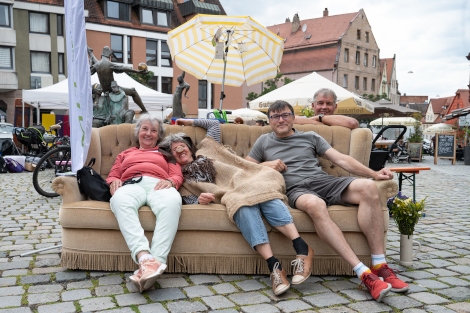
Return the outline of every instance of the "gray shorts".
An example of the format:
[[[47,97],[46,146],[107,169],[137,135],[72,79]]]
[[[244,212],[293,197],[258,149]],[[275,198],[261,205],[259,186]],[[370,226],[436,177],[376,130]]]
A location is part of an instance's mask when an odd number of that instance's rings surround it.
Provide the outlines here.
[[[295,208],[295,202],[301,195],[310,194],[317,196],[325,201],[327,206],[334,205],[350,205],[344,202],[343,202],[341,197],[342,193],[356,177],[337,177],[330,175],[325,175],[323,176],[307,179],[289,189],[286,193],[291,207]]]

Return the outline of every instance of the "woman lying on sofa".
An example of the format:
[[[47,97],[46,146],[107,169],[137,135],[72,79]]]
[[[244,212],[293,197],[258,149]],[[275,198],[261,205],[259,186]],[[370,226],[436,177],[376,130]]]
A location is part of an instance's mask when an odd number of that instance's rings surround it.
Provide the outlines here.
[[[265,226],[261,218],[261,213],[265,217],[269,224],[292,240],[297,256],[292,265],[294,266],[292,284],[299,284],[305,281],[311,274],[313,259],[313,251],[301,238],[293,222],[293,219],[285,203],[285,185],[282,175],[276,171],[247,161],[235,155],[220,144],[220,126],[218,121],[212,120],[201,120],[177,119],[176,125],[194,125],[207,129],[207,136],[202,142],[196,157],[196,147],[185,133],[173,134],[166,137],[160,146],[164,149],[168,149],[182,167],[184,182],[180,192],[186,204],[201,204],[206,205],[211,202],[223,204],[227,207],[228,217],[237,225],[244,237],[249,243],[267,262],[273,284],[273,291],[275,295],[279,295],[289,289],[290,285],[286,277],[286,272],[278,260],[273,255]]]
[[[106,180],[109,184],[112,197],[110,201],[111,210],[116,216],[120,229],[131,252],[132,259],[139,264],[139,269],[130,279],[140,292],[150,288],[166,268],[167,257],[176,234],[181,210],[181,198],[177,190],[183,182],[181,167],[169,153],[159,150],[157,144],[164,135],[164,128],[161,120],[148,114],[143,114],[136,123],[135,130],[136,139],[139,146],[128,149],[119,154]],[[147,204],[156,216],[156,223],[151,248],[139,220],[138,209]]]

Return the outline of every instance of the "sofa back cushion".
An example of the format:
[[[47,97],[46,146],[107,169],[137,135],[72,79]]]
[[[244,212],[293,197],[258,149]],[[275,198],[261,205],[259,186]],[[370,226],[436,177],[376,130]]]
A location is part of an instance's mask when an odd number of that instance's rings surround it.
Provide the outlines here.
[[[128,124],[122,124],[118,125],[111,125],[97,129],[93,129],[89,153],[87,159],[96,158],[96,163],[94,169],[106,178],[118,154],[127,149],[137,145],[134,133],[134,125]],[[372,138],[372,132],[368,129],[359,129],[351,130],[343,127],[329,126],[305,125],[293,125],[298,131],[314,131],[320,135],[334,148],[342,153],[353,157],[366,166],[368,166],[370,154]],[[255,126],[228,124],[223,124],[221,127],[221,143],[226,146],[230,146],[235,153],[242,158],[246,157],[257,139],[263,134],[273,132],[270,126],[259,127]],[[176,133],[183,132],[189,135],[199,149],[201,142],[205,137],[207,130],[197,127],[185,127],[173,125],[165,125],[165,136],[171,133]],[[323,170],[329,174],[336,176],[350,176],[350,174],[341,168],[322,158],[319,159]]]

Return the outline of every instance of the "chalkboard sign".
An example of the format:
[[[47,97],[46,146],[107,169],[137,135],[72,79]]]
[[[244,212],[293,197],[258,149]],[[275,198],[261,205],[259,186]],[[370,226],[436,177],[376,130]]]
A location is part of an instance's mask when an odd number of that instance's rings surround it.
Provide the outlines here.
[[[422,154],[422,143],[409,143],[408,147],[411,161],[412,160],[416,160],[420,162],[421,162]]]
[[[435,160],[435,164],[437,164],[437,158],[441,158],[452,159],[452,164],[455,164],[456,148],[456,137],[455,133],[444,133],[440,134],[436,134],[436,141]]]

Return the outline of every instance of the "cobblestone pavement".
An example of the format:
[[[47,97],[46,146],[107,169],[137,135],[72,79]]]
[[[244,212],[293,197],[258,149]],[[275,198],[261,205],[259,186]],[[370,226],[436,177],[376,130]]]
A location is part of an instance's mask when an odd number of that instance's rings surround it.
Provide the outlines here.
[[[470,209],[470,167],[459,163],[453,166],[446,160],[439,160],[438,165],[434,165],[432,157],[426,156],[423,163],[403,164],[398,166],[430,166],[432,171],[424,171],[417,175],[417,199],[427,198],[426,218],[422,219],[416,228],[414,239],[421,243],[422,249],[410,268],[399,266],[399,233],[392,220],[388,236],[387,255],[390,266],[400,271],[400,277],[411,285],[410,291],[405,294],[389,293],[382,304],[377,303],[362,291],[357,290],[359,280],[355,277],[333,276],[312,277],[305,283],[289,290],[280,298],[273,296],[268,276],[164,274],[158,281],[157,289],[138,294],[128,280],[130,273],[108,272],[70,271],[60,267],[60,251],[56,249],[28,257],[18,256],[26,251],[61,244],[61,229],[58,218],[60,198],[45,198],[37,194],[31,184],[32,173],[0,174],[0,313],[53,312],[117,312],[121,313],[142,312],[217,312],[221,313],[244,312],[410,312],[470,312],[470,220],[468,216]],[[405,184],[402,191],[408,195],[412,194],[411,186]]]

